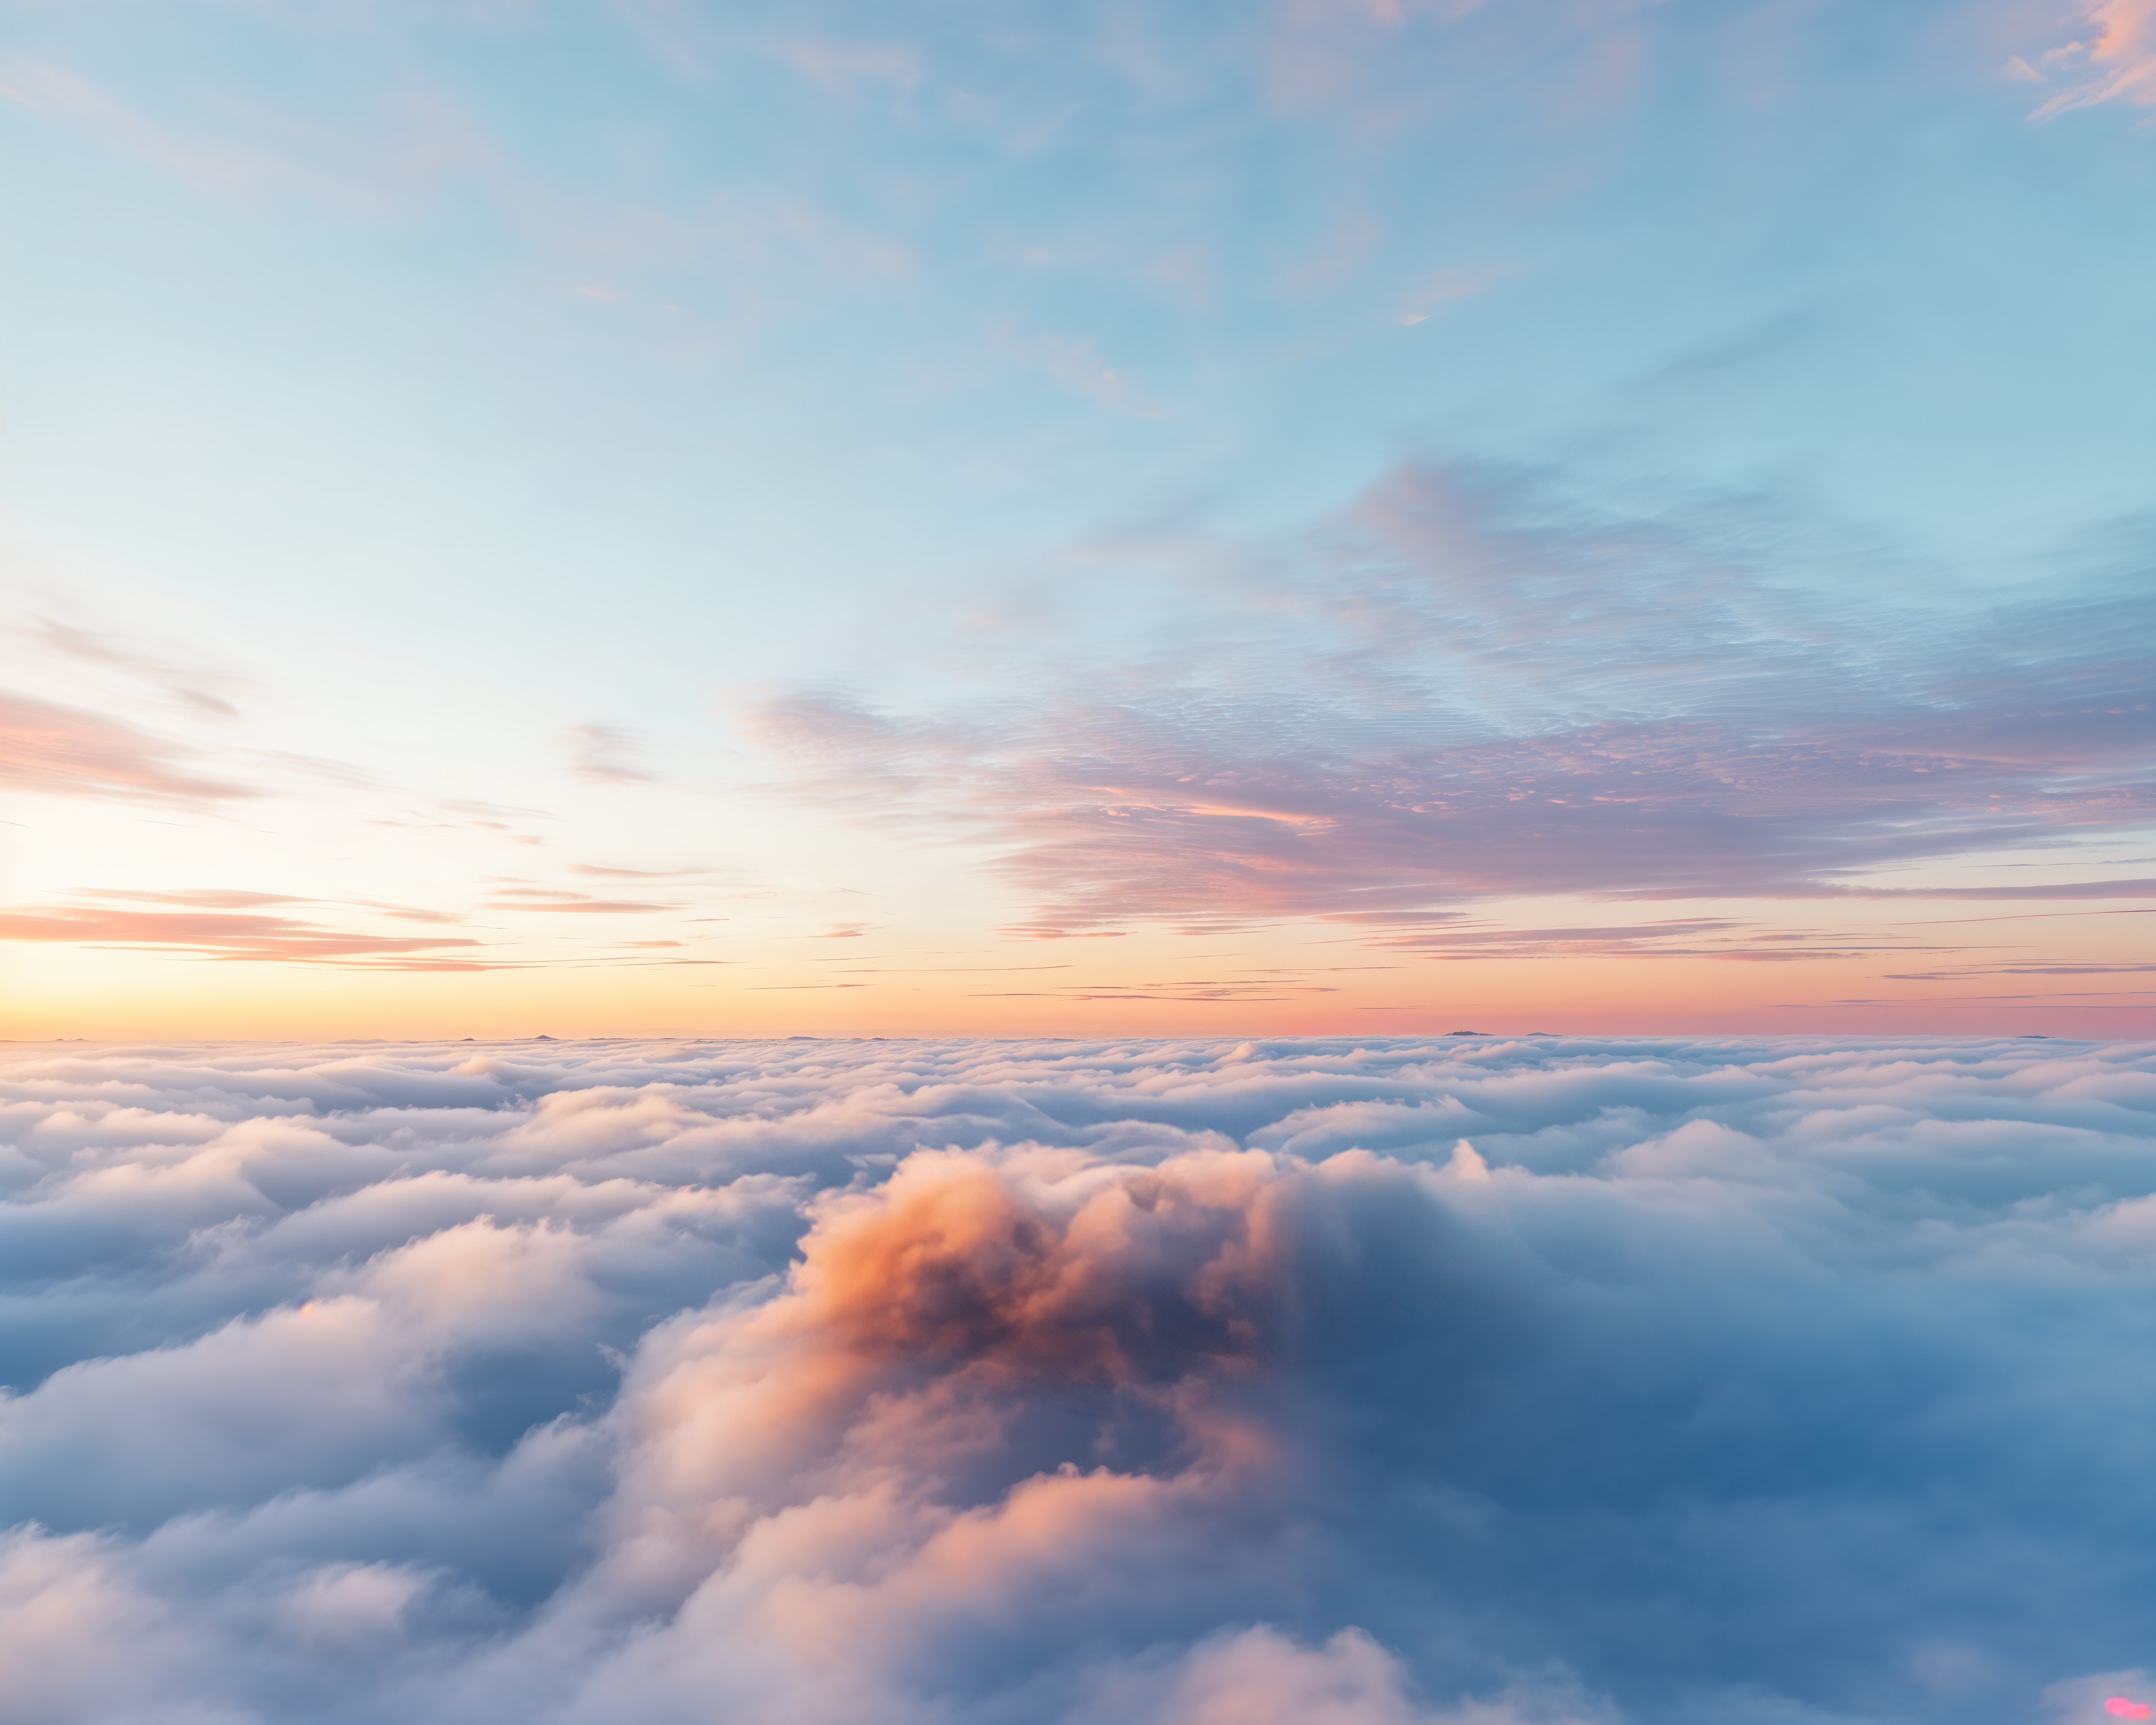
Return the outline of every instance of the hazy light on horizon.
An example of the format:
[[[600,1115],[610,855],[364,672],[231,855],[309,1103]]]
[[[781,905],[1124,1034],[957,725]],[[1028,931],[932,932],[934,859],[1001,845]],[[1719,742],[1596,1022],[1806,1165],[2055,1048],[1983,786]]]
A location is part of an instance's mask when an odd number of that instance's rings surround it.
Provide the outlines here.
[[[18,8],[0,107],[10,159],[7,675],[0,701],[9,1036],[1156,1033],[1501,1029],[2141,1034],[2149,1026],[2151,510],[2156,331],[2123,312],[2156,265],[2146,202],[2156,28],[2145,5],[1045,7],[582,5],[259,7]]]

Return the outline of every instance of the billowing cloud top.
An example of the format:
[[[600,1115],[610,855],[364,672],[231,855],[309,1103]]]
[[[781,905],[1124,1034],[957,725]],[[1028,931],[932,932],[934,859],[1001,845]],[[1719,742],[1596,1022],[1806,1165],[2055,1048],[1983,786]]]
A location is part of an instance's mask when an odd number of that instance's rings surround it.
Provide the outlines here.
[[[2150,1698],[2147,1323],[2156,1226],[2156,1047],[2053,1043],[1586,1042],[1463,1037],[1432,1041],[561,1044],[14,1050],[3,1068],[6,1398],[0,1419],[0,1691],[23,1725],[131,1722],[1027,1722],[1363,1725],[2105,1719]]]

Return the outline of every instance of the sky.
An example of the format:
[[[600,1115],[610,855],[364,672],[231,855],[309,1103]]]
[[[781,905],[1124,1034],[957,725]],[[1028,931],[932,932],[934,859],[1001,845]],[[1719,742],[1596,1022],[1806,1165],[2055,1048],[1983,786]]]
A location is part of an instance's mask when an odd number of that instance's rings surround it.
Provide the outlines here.
[[[2116,1725],[2156,1705],[2150,1340],[2156,1285],[2156,1044],[1999,1039],[716,1040],[12,1048],[0,1065],[0,1656],[10,1725]]]
[[[795,4],[7,0],[0,51],[0,555],[5,555],[0,1034],[13,1038],[1570,1034],[2148,1034],[2156,847],[2151,785],[2156,226],[2156,11],[2144,0],[1759,3]]]

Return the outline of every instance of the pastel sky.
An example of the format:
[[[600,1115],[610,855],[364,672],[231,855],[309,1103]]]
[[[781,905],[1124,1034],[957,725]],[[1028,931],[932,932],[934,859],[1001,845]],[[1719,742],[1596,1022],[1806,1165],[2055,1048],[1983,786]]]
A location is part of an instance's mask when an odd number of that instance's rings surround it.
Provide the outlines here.
[[[5,782],[2,1034],[16,1037],[1557,1031],[2148,1034],[2156,860],[2150,699],[2156,563],[2156,4],[1989,3],[793,4],[13,1],[3,8]]]

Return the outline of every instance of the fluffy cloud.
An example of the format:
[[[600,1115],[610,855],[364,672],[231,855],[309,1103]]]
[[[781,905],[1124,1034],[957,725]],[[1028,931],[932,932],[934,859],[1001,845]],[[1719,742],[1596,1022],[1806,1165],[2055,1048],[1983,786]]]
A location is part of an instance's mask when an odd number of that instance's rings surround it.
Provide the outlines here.
[[[2143,1353],[2156,1230],[2156,1049],[2061,1044],[1517,1041],[1218,1044],[820,1042],[14,1050],[1,1070],[0,1501],[20,1520],[0,1548],[0,1681],[26,1721],[709,1721],[1400,1725],[2094,1718],[2145,1680],[2150,1387]]]

